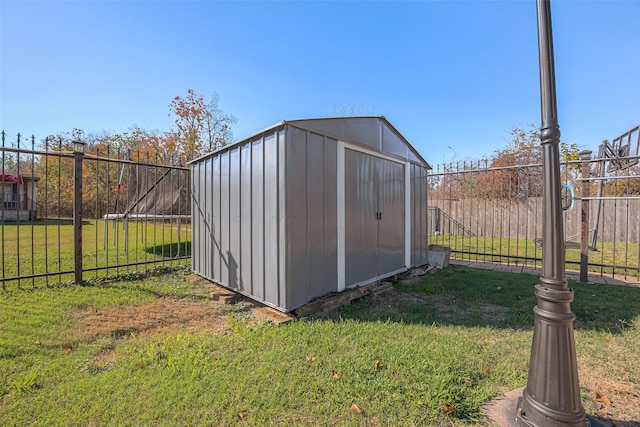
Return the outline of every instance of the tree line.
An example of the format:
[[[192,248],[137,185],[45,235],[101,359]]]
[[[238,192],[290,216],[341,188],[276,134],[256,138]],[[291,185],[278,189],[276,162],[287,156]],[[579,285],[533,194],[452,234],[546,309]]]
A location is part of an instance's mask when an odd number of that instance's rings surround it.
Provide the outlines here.
[[[73,141],[85,142],[85,153],[93,154],[118,153],[126,153],[131,161],[152,161],[158,164],[169,165],[183,165],[193,159],[231,143],[233,138],[232,127],[238,120],[231,114],[225,113],[221,108],[219,94],[214,94],[207,103],[203,95],[197,93],[192,89],[188,89],[185,97],[175,96],[168,105],[169,115],[174,118],[172,126],[166,131],[152,131],[139,127],[123,132],[86,133],[82,128],[47,136],[42,142],[42,148],[55,150],[59,149],[68,150],[72,149]]]
[[[19,168],[21,174],[35,174],[39,179],[37,186],[38,210],[48,216],[70,217],[73,213],[74,175],[73,158],[59,154],[73,152],[75,140],[84,143],[83,180],[83,217],[100,217],[107,213],[123,213],[132,202],[131,198],[141,196],[145,190],[137,187],[156,185],[155,191],[168,193],[168,186],[174,187],[178,185],[184,188],[180,192],[181,214],[187,213],[188,199],[188,173],[170,172],[165,166],[184,167],[189,161],[233,142],[232,126],[237,122],[236,117],[223,111],[218,93],[211,96],[207,102],[204,96],[189,88],[185,96],[174,96],[168,106],[173,122],[169,129],[164,131],[152,131],[138,126],[123,132],[87,132],[82,129],[74,129],[46,136],[36,144],[35,150],[49,154],[36,155],[26,161],[16,164],[17,155],[3,152],[3,165],[6,170]],[[163,211],[178,209],[166,207],[170,201],[166,195],[154,194],[157,200],[162,201]],[[126,162],[113,162],[98,160],[94,158],[130,161]]]
[[[510,131],[510,137],[506,145],[496,150],[488,157],[483,159],[449,163],[436,170],[430,182],[430,197],[437,199],[451,199],[455,200],[475,198],[489,199],[498,202],[505,200],[526,202],[529,198],[542,197],[542,166],[543,155],[538,129],[531,125],[524,127],[516,127]],[[582,166],[579,160],[579,149],[577,144],[562,142],[558,145],[561,162],[561,182],[573,188],[578,195],[581,190],[581,174]],[[631,178],[605,180],[603,195],[610,196],[640,195],[640,167],[634,164],[623,172]],[[591,162],[590,167],[590,176],[599,176],[599,162]],[[590,195],[596,195],[598,181],[591,181]]]

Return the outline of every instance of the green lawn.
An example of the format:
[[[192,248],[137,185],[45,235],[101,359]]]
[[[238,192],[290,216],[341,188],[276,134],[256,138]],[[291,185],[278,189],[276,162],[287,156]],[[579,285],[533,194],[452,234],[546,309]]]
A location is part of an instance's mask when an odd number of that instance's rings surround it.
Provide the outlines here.
[[[180,230],[180,246],[178,246],[178,230],[175,222],[169,223],[134,221],[129,222],[126,242],[122,221],[114,225],[110,220],[106,225],[107,229],[105,235],[105,223],[101,220],[84,220],[83,225],[83,269],[95,269],[85,273],[84,278],[88,279],[130,272],[145,269],[144,265],[125,268],[102,270],[101,267],[157,261],[168,262],[179,256],[190,256],[191,229],[183,224]],[[2,277],[6,278],[35,275],[50,272],[72,271],[74,263],[73,226],[72,220],[43,220],[33,223],[23,223],[19,225],[12,223],[6,223],[2,226],[0,240],[3,244],[2,263]],[[73,280],[72,273],[47,277],[6,282],[4,288],[21,287],[36,287]],[[177,263],[189,264],[190,260],[181,260]]]
[[[535,246],[533,239],[523,239],[475,236],[447,235],[434,235],[429,235],[429,243],[442,245],[451,247],[456,257],[487,262],[494,262],[533,265],[541,266],[542,247]],[[638,243],[610,242],[598,242],[597,251],[589,251],[589,271],[596,273],[611,273],[615,270],[611,267],[601,267],[616,265],[615,273],[635,277],[640,277],[640,263],[639,259],[640,249]],[[580,256],[580,249],[566,249],[566,269],[579,270]]]
[[[202,290],[202,281],[187,282],[182,271],[135,281],[0,292],[0,425],[71,426],[147,425],[152,426],[284,425],[305,426],[488,425],[480,406],[495,396],[525,384],[532,334],[535,276],[450,267],[412,287],[398,286],[388,293],[362,299],[329,316],[277,326],[252,319],[245,303],[219,305]],[[640,419],[640,288],[571,283],[577,296],[572,307],[577,316],[575,335],[583,401],[587,412],[626,421]],[[596,390],[610,398],[614,404],[594,407],[593,397]],[[159,314],[151,309],[167,301],[181,309]],[[124,313],[140,319],[134,328]],[[351,409],[354,403],[362,412]]]

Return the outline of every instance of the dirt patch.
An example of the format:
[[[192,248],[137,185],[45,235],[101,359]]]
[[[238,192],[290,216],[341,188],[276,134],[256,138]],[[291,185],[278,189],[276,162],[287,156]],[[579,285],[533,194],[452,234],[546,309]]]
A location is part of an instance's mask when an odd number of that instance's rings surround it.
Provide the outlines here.
[[[424,307],[428,307],[435,317],[443,321],[452,321],[460,318],[466,315],[464,310],[470,310],[470,308],[461,307],[457,301],[458,297],[449,295],[437,294],[428,294],[408,292],[400,292],[394,289],[391,289],[383,294],[372,297],[371,314],[384,317],[386,315],[396,313],[401,313],[417,305]],[[468,313],[469,315],[478,316],[483,320],[490,323],[496,323],[504,321],[510,309],[507,307],[486,303],[480,303],[478,307],[479,313],[473,308],[473,313]]]
[[[224,288],[196,275],[189,275],[185,279],[193,284],[188,292],[199,297],[191,298],[161,297],[151,302],[136,304],[128,304],[102,309],[87,307],[70,314],[75,327],[74,337],[79,341],[92,341],[100,337],[125,338],[144,336],[161,333],[176,333],[186,331],[208,331],[214,333],[224,333],[228,317],[233,316],[240,316],[252,322],[268,321],[278,324],[289,322],[291,317]],[[106,348],[103,355],[95,355],[108,359],[113,349]]]
[[[370,296],[371,302],[370,314],[376,317],[385,317],[391,314],[402,312],[404,308],[410,307],[416,304],[424,304],[432,297],[424,294],[399,292],[392,288],[382,294]]]
[[[487,321],[496,322],[503,321],[506,315],[509,311],[509,308],[492,304],[484,303],[480,303],[480,307],[481,315],[482,319]]]
[[[391,289],[383,294],[372,296],[372,314],[378,316],[384,317],[389,314],[402,313],[411,308],[417,305],[425,307],[429,307],[435,316],[442,320],[455,319],[460,316],[460,310],[450,296],[407,292],[400,292],[394,289]]]
[[[76,325],[77,334],[81,340],[92,340],[101,336],[120,338],[135,336],[143,336],[156,333],[189,330],[206,330],[216,333],[223,333],[226,322],[226,316],[220,315],[215,304],[208,301],[203,301],[192,299],[180,299],[169,297],[163,297],[147,303],[116,306],[98,310],[89,307],[72,314]]]
[[[115,354],[114,354],[116,346],[113,344],[111,344],[101,348],[94,356],[94,360],[96,364],[107,364],[113,362],[115,359]]]

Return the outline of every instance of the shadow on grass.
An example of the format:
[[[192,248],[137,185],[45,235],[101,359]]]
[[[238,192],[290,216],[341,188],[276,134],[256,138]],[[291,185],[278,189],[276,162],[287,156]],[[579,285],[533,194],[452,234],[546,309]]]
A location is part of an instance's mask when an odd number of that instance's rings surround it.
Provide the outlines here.
[[[339,309],[342,317],[367,321],[376,320],[387,320],[415,324],[432,324],[519,329],[527,330],[532,329],[534,319],[533,308],[537,303],[533,287],[540,281],[538,276],[522,273],[507,273],[459,267],[450,267],[431,276],[425,276],[423,281],[413,286],[394,285],[394,291],[361,299]],[[619,333],[629,326],[640,313],[640,288],[595,284],[586,284],[570,281],[569,286],[574,290],[575,298],[571,308],[576,317],[574,325],[576,329],[602,330],[612,333]]]
[[[189,257],[191,256],[191,242],[183,242],[179,243],[176,242],[172,243],[168,243],[154,246],[146,248],[146,252],[153,255],[169,259],[173,258],[186,256]]]

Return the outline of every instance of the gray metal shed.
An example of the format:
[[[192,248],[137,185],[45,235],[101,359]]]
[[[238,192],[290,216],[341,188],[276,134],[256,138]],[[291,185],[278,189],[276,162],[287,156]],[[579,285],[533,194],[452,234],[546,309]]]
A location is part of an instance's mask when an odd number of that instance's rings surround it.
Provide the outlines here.
[[[346,117],[283,121],[252,136],[192,161],[192,268],[197,274],[280,310],[289,311],[304,305],[316,297],[347,288],[370,283],[427,262],[427,172],[431,167],[398,131],[383,117]]]

